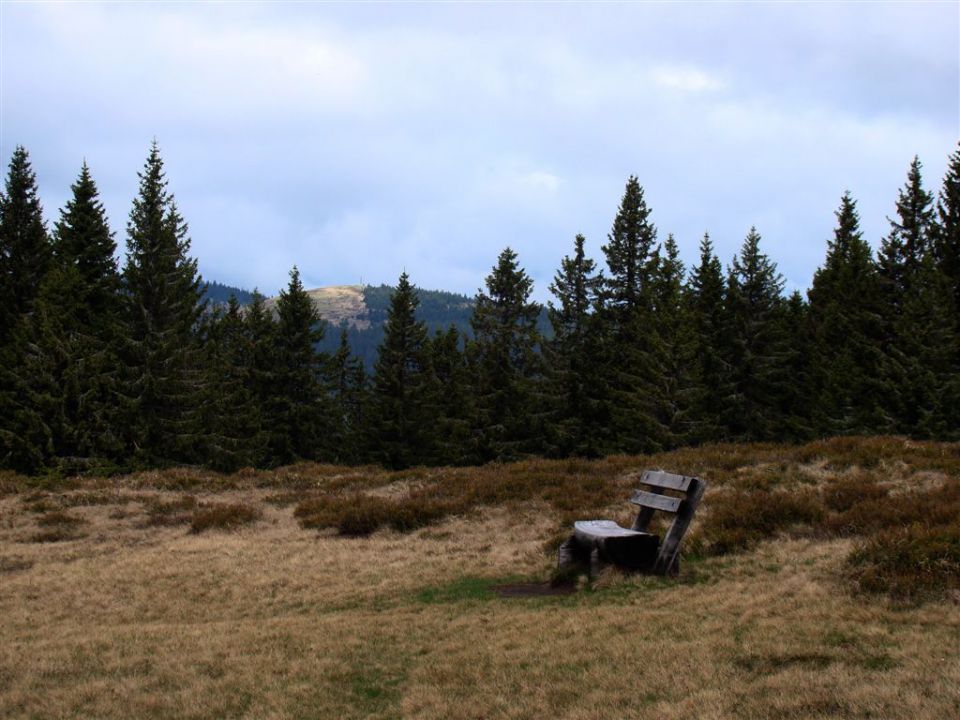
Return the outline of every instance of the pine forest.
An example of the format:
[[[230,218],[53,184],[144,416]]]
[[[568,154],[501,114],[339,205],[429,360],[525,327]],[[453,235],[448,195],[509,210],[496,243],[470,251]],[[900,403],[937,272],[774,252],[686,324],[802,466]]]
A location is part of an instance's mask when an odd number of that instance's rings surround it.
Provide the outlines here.
[[[453,325],[431,333],[415,313],[420,302],[413,269],[401,274],[389,297],[386,321],[372,368],[352,352],[345,333],[327,325],[308,298],[296,266],[274,307],[261,295],[225,300],[200,278],[187,227],[169,187],[157,144],[149,151],[123,235],[123,261],[117,262],[118,232],[109,226],[92,172],[84,163],[52,228],[43,219],[37,181],[26,150],[18,146],[10,160],[0,207],[0,467],[29,475],[60,475],[190,465],[220,470],[273,467],[303,460],[342,464],[378,463],[392,470],[421,465],[471,465],[539,456],[556,458],[648,453],[725,441],[799,443],[828,436],[884,434],[943,440],[960,439],[960,148],[952,155],[940,189],[932,189],[915,157],[890,208],[889,230],[875,252],[861,230],[856,198],[848,192],[838,199],[834,230],[807,293],[786,294],[776,261],[765,252],[762,228],[749,228],[735,257],[718,259],[708,234],[699,243],[699,261],[685,268],[675,237],[659,232],[638,177],[628,178],[599,259],[586,256],[584,236],[577,235],[555,271],[546,309],[532,300],[533,282],[515,250],[504,247],[473,302],[468,332]],[[542,331],[545,310],[551,332]]]

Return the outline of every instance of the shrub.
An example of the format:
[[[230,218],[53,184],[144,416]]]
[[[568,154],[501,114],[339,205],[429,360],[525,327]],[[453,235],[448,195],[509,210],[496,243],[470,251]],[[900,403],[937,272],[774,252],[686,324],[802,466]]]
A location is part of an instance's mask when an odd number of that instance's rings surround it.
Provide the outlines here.
[[[6,557],[0,556],[0,573],[11,573],[28,570],[33,567],[34,563],[33,561],[24,559],[19,557]]]
[[[885,593],[900,601],[915,602],[930,598],[942,597],[947,591],[960,589],[960,521],[947,525],[927,526],[916,524],[886,530],[863,542],[849,557],[848,562],[852,577],[860,591],[870,593]]]
[[[191,532],[200,533],[210,529],[232,530],[253,522],[259,519],[261,515],[259,509],[240,503],[220,504],[208,506],[197,510],[193,515],[191,522]]]
[[[359,493],[316,496],[300,503],[294,512],[302,527],[315,529],[336,528],[339,534],[346,536],[367,536],[382,527],[388,526],[400,532],[407,532],[424,526],[456,511],[459,507],[456,503],[425,494],[414,494],[401,498],[388,498]]]
[[[176,500],[164,502],[156,498],[149,499],[144,505],[148,515],[147,524],[154,526],[165,526],[180,525],[190,523],[192,519],[192,513],[198,506],[196,497],[189,495],[185,495]]]
[[[62,509],[63,505],[60,498],[46,493],[31,493],[24,497],[22,501],[26,510],[35,513],[45,513]]]
[[[870,534],[917,523],[928,525],[940,525],[955,522],[960,515],[960,482],[952,481],[940,487],[890,496],[873,497],[853,504],[846,510],[828,518],[825,523],[826,528],[833,533],[841,536]]]
[[[879,485],[868,475],[864,473],[857,473],[848,477],[843,477],[827,485],[822,492],[825,505],[831,510],[839,512],[845,512],[850,510],[859,503],[869,501],[879,501],[885,499],[889,494],[888,488]]]
[[[45,543],[67,541],[77,540],[85,536],[73,527],[68,527],[60,526],[42,530],[31,537],[32,542]]]
[[[86,492],[79,492],[63,496],[63,500],[64,504],[70,507],[110,505],[117,505],[126,503],[128,501],[116,491],[88,491]]]
[[[87,522],[81,518],[76,517],[60,511],[52,511],[44,514],[37,518],[37,524],[42,527],[74,527],[81,524],[85,524]]]
[[[789,527],[799,525],[809,526],[821,520],[824,515],[824,509],[818,494],[811,490],[789,491],[754,491],[732,490],[711,497],[697,535],[692,540],[692,547],[708,554],[719,555],[747,549]]]

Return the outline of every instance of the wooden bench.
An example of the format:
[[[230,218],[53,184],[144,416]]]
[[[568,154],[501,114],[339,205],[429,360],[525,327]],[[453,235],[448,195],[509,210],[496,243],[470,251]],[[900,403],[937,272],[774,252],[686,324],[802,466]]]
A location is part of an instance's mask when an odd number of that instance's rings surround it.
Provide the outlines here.
[[[558,555],[558,567],[563,568],[587,564],[591,570],[606,562],[630,569],[658,574],[676,574],[679,570],[679,557],[680,543],[689,526],[706,487],[706,482],[699,478],[673,474],[658,470],[646,470],[641,477],[640,484],[647,486],[649,490],[639,489],[633,493],[630,502],[641,507],[631,528],[625,528],[610,520],[588,520],[575,522],[573,535],[561,546]],[[647,531],[656,511],[674,514],[674,519],[661,542],[660,536]]]

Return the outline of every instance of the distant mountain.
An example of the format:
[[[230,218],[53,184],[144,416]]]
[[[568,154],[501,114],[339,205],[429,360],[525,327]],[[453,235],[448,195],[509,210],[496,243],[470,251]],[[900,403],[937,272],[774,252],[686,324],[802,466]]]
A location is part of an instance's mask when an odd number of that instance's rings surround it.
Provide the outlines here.
[[[352,352],[362,358],[367,368],[372,368],[376,360],[378,347],[382,341],[393,287],[386,285],[340,285],[306,290],[327,326],[324,337],[318,348],[332,353],[338,348],[341,328],[345,327]],[[417,288],[420,301],[416,317],[425,323],[431,335],[438,331],[445,331],[451,324],[464,333],[472,336],[470,321],[473,311],[474,299],[462,294],[436,290],[428,290]],[[232,292],[244,306],[252,301],[252,293],[213,282],[207,286],[207,297],[214,302],[226,302]],[[550,327],[544,310],[540,319],[540,331],[549,335]],[[266,306],[271,309],[276,306],[277,296],[266,299]]]
[[[339,346],[340,329],[345,327],[352,352],[362,358],[368,368],[372,368],[376,360],[378,347],[383,340],[385,323],[393,288],[387,285],[373,286],[350,285],[319,288],[308,291],[321,316],[328,324],[320,349],[332,352]],[[420,304],[417,311],[417,318],[425,323],[431,335],[438,330],[445,330],[452,324],[463,332],[470,333],[470,320],[473,310],[473,299],[461,294],[442,291],[418,289]],[[274,299],[270,299],[267,304],[271,305]]]
[[[203,298],[214,305],[224,305],[228,302],[231,295],[235,296],[241,305],[246,305],[252,302],[253,296],[251,292],[243,289],[226,285],[214,281],[203,284]]]

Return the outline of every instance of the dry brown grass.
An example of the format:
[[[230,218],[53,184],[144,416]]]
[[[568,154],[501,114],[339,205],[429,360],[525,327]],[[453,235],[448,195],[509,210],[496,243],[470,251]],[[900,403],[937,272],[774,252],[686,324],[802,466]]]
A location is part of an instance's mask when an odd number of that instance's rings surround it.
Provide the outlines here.
[[[420,470],[400,474],[311,466],[224,476],[187,471],[72,481],[25,502],[29,486],[0,498],[0,717],[367,718],[797,718],[948,718],[960,712],[960,598],[935,594],[924,605],[908,606],[851,591],[849,557],[864,541],[831,533],[819,519],[797,520],[794,512],[741,553],[687,560],[678,579],[629,576],[610,570],[572,597],[501,599],[489,590],[495,583],[547,579],[554,561],[543,545],[586,502],[585,516],[600,512],[626,522],[631,509],[624,501],[638,471],[653,465],[704,475],[712,482],[695,531],[703,533],[725,495],[806,497],[827,519],[859,505],[832,486],[861,472],[894,495],[912,496],[911,478],[919,478],[920,495],[950,486],[960,475],[958,447],[886,439],[832,441],[795,448],[718,446],[649,458],[527,463],[470,470]],[[287,503],[267,502],[279,495],[405,499],[426,489],[437,499],[467,503],[404,534],[385,526],[360,539],[302,529]],[[210,506],[238,504],[260,510],[260,521],[228,533],[191,533],[185,524],[149,524],[157,506],[190,516]],[[26,507],[41,500],[83,523],[85,538],[48,544],[30,542],[42,516]],[[101,503],[76,499],[94,491]],[[585,488],[564,497],[582,479]]]

